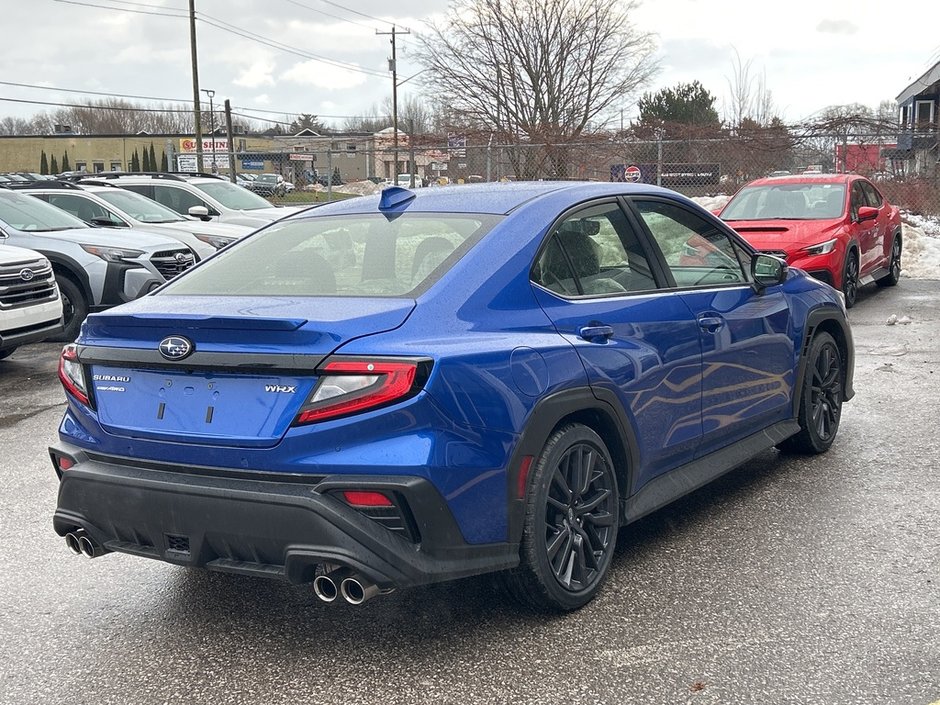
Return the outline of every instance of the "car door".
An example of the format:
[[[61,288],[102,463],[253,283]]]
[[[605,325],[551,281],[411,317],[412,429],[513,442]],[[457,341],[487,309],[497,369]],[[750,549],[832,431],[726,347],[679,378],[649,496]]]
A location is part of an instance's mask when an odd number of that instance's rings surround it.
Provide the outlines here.
[[[871,257],[866,270],[861,273],[865,274],[879,267],[888,266],[893,233],[891,232],[890,209],[876,188],[868,181],[861,180],[857,182],[864,193],[866,205],[878,209],[879,213],[875,221],[875,231],[873,240]]]
[[[852,184],[850,207],[851,231],[859,246],[859,273],[861,277],[872,269],[875,262],[879,259],[877,250],[879,238],[878,232],[879,228],[877,219],[860,222],[858,216],[858,208],[869,205],[861,181],[855,180]]]
[[[609,392],[617,398],[634,431],[639,460],[633,492],[657,475],[693,459],[701,435],[701,343],[698,325],[678,293],[661,289],[662,278],[645,247],[632,228],[619,200],[613,199],[585,205],[561,217],[550,232],[533,267],[532,276],[536,298],[557,329],[576,349],[595,393]]]
[[[635,198],[630,201],[637,219],[648,236],[656,243],[666,275],[696,322],[703,353],[702,392],[702,442],[695,455],[702,456],[792,416],[792,400],[796,351],[791,336],[791,312],[781,284],[758,293],[750,283],[750,255],[746,248],[721,226],[685,205],[667,198]]]

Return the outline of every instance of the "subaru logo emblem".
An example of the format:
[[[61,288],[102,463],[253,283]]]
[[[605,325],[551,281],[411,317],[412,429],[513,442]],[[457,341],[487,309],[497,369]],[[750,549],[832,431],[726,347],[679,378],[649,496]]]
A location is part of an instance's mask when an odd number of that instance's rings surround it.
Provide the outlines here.
[[[19,273],[19,277],[24,281],[31,281],[35,275],[32,269],[27,268],[23,268]]]
[[[184,359],[194,351],[195,347],[191,341],[181,336],[170,336],[163,339],[160,343],[158,347],[160,354],[168,360],[177,361]]]

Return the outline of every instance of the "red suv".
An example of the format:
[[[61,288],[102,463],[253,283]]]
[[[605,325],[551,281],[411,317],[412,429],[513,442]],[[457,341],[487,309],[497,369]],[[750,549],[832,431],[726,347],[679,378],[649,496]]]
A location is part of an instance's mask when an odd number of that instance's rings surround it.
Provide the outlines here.
[[[869,180],[855,174],[804,174],[800,175],[758,179],[740,189],[720,212],[720,217],[727,222],[757,249],[775,256],[844,292],[846,308],[854,305],[858,286],[874,280],[879,286],[894,286],[900,276],[902,244],[899,209],[889,204]]]

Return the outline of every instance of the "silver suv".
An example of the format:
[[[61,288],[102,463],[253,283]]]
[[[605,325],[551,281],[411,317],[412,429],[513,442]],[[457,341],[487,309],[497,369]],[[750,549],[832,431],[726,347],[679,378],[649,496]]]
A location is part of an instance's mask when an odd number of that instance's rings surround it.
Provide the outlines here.
[[[202,221],[182,216],[150,198],[116,186],[106,181],[83,181],[79,184],[66,181],[47,181],[16,185],[8,187],[31,195],[66,211],[90,225],[97,227],[141,229],[161,234],[178,240],[194,252],[200,261],[252,231],[250,227]]]
[[[37,252],[5,244],[8,238],[0,236],[0,361],[10,356],[18,346],[40,341],[61,333],[63,307],[50,262]]]
[[[179,214],[231,224],[248,226],[256,230],[274,221],[300,211],[304,207],[277,207],[258,195],[222,177],[210,174],[184,173],[180,172],[168,173],[159,172],[145,173],[104,172],[87,177],[96,180],[106,179],[120,187],[133,191],[157,201]]]
[[[165,236],[141,231],[120,232],[90,227],[75,217],[32,196],[0,188],[0,229],[8,236],[7,243],[39,252],[51,262],[63,301],[65,328],[59,339],[71,341],[77,336],[80,325],[88,313],[132,300],[154,289],[194,264],[194,254],[178,241]]]

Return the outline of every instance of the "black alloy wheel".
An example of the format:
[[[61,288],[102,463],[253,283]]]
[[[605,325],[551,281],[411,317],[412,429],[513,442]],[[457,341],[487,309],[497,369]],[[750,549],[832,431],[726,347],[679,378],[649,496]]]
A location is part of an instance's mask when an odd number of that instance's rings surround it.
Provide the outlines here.
[[[842,289],[845,299],[845,304],[846,308],[851,308],[856,302],[859,283],[859,266],[858,257],[854,249],[850,249],[846,256],[843,275],[843,284]]]
[[[64,331],[50,340],[64,342],[72,342],[77,338],[81,324],[88,315],[88,304],[80,288],[69,279],[63,276],[55,278],[59,288],[63,304]]]
[[[900,236],[896,236],[893,241],[888,274],[881,278],[876,280],[876,284],[883,287],[895,286],[898,282],[900,278],[901,266],[902,244]]]
[[[619,493],[612,460],[604,442],[592,429],[580,424],[570,424],[553,433],[531,471],[526,496],[524,528],[518,568],[503,575],[503,584],[519,601],[539,611],[567,611],[577,609],[594,598],[607,574],[615,546],[619,524]]]
[[[800,432],[779,445],[782,450],[811,454],[822,453],[829,449],[835,439],[840,424],[844,385],[843,378],[844,374],[841,353],[834,339],[828,333],[822,332],[815,336],[810,347],[801,398],[799,416]]]

